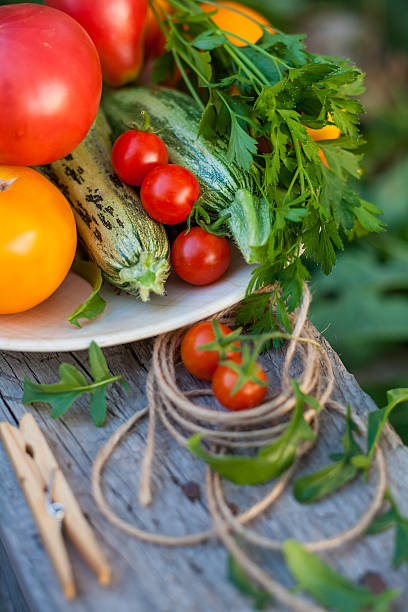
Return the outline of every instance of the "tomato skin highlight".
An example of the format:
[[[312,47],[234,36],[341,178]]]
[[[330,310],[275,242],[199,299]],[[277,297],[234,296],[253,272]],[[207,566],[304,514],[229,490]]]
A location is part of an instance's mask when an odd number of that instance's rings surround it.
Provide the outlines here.
[[[226,271],[229,267],[231,256],[231,252],[229,243],[227,239],[223,237],[216,236],[205,231],[200,227],[192,227],[189,232],[183,231],[176,239],[171,250],[171,265],[179,277],[191,284],[200,286],[212,283],[219,279]]]
[[[148,0],[46,0],[46,4],[67,13],[83,26],[94,42],[100,56],[104,81],[113,86],[121,86],[136,79],[142,67],[144,51],[144,31],[147,15]]]
[[[101,96],[102,80],[99,56],[92,41],[84,29],[69,16],[50,7],[27,3],[0,6],[0,91],[0,164],[15,165],[40,165],[53,162],[68,154],[80,144],[91,126],[97,112]]]
[[[238,379],[238,374],[226,365],[219,365],[215,371],[212,380],[212,386],[213,392],[217,400],[226,408],[233,411],[239,411],[253,408],[261,404],[265,397],[267,392],[267,387],[248,380],[234,395],[230,395]],[[264,371],[257,363],[257,377],[263,382],[267,383],[267,377]],[[242,360],[239,356],[235,356],[231,359],[239,364]]]
[[[12,314],[28,310],[48,298],[60,285],[69,271],[75,254],[77,239],[75,220],[70,205],[61,192],[47,179],[33,169],[19,166],[0,166],[0,179],[4,181],[16,180],[0,193],[0,212],[2,219],[0,226],[0,314]]]
[[[116,173],[121,180],[130,185],[136,186],[140,186],[148,173],[154,168],[159,165],[167,164],[168,160],[168,154],[167,149],[163,141],[157,135],[146,132],[134,130],[129,130],[118,137],[114,144],[112,151],[112,162]]]
[[[211,381],[213,375],[219,364],[219,353],[216,351],[209,351],[199,350],[199,347],[215,340],[215,336],[211,322],[201,322],[195,325],[187,331],[182,340],[181,347],[181,357],[184,365],[189,372],[196,377],[202,380]],[[225,335],[229,334],[232,330],[220,323],[221,332]],[[228,359],[237,353],[232,352],[228,354]],[[234,343],[239,348],[239,342]]]
[[[172,225],[184,222],[187,218],[200,194],[200,186],[197,179],[190,171],[183,167],[175,164],[157,166],[148,173],[143,182],[141,189],[141,198],[143,206],[149,215],[155,220],[165,224]]]

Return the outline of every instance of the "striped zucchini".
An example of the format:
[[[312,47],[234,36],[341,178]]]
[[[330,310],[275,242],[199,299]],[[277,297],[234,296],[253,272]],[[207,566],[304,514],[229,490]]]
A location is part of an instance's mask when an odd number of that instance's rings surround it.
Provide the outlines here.
[[[151,292],[164,294],[164,284],[169,272],[169,245],[164,227],[150,218],[145,211],[136,192],[121,182],[115,174],[111,162],[111,130],[101,109],[92,127],[84,141],[68,156],[52,164],[51,169],[58,186],[70,202],[74,212],[80,237],[90,257],[102,270],[104,277],[115,286],[139,297],[145,302]]]
[[[168,148],[170,161],[183,166],[190,170],[199,180],[202,191],[199,202],[214,220],[224,219],[222,225],[234,238],[247,261],[251,263],[262,261],[261,247],[265,244],[270,233],[271,225],[269,206],[267,202],[256,197],[253,182],[250,173],[243,171],[234,162],[228,161],[228,142],[222,138],[217,138],[213,141],[203,136],[198,137],[201,112],[192,98],[176,90],[163,88],[133,87],[115,91],[104,96],[102,103],[106,115],[116,137],[126,130],[131,123],[139,121],[144,111],[148,114],[152,129],[158,132]]]

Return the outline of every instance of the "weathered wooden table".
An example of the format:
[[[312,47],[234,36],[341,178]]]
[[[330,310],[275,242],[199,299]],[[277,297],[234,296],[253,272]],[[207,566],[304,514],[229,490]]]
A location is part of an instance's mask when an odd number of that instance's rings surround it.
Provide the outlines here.
[[[252,609],[251,602],[237,593],[226,579],[226,551],[215,541],[191,548],[160,548],[134,540],[115,529],[95,509],[90,490],[90,470],[97,451],[117,427],[145,404],[145,378],[151,354],[151,341],[106,349],[105,354],[112,372],[123,374],[132,388],[128,396],[119,385],[109,391],[109,419],[103,430],[95,428],[89,418],[86,398],[79,400],[63,419],[53,421],[46,406],[31,409],[44,432],[81,505],[89,519],[114,570],[114,580],[110,588],[102,588],[76,552],[70,549],[80,595],[72,604],[65,601],[7,457],[0,443],[1,488],[0,504],[0,609],[15,612],[87,611],[110,612],[178,611],[217,612],[233,609],[237,612]],[[188,481],[203,483],[204,466],[175,444],[159,425],[157,435],[157,453],[154,465],[155,502],[151,508],[140,508],[137,499],[139,469],[145,441],[146,422],[142,422],[126,439],[110,460],[104,479],[107,498],[121,516],[142,528],[174,535],[203,529],[209,525],[203,488],[201,499],[188,498],[184,486]],[[359,480],[328,500],[308,507],[300,506],[288,491],[260,526],[264,533],[277,538],[316,539],[330,535],[349,526],[361,515],[371,496],[375,482],[374,474],[366,486]],[[25,354],[8,352],[0,354],[0,418],[17,424],[25,410],[21,403],[23,375],[41,382],[55,382],[61,361],[69,361],[87,373],[87,352],[64,354]],[[402,594],[394,610],[408,610],[408,590],[407,569],[391,570],[393,532],[389,531],[377,536],[363,539],[325,556],[325,560],[356,582],[370,572],[378,573],[389,586],[401,588]],[[408,451],[389,428],[384,437],[391,489],[404,513],[408,515]],[[327,454],[340,449],[344,422],[328,412],[323,420],[323,430],[318,445],[303,462],[302,472],[311,471],[328,462]],[[364,417],[375,406],[343,366],[335,353],[331,351],[337,381],[336,398],[351,403],[352,409]],[[279,554],[262,552],[262,561],[276,579],[290,586],[290,577]],[[225,485],[230,497],[242,510],[266,488],[245,488],[238,492],[236,487]],[[264,359],[270,378],[276,379],[283,355],[273,352]]]

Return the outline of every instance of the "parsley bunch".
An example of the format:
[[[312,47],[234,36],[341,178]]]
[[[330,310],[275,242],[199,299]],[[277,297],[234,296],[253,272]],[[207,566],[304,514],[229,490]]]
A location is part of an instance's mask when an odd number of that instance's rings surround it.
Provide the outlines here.
[[[363,73],[350,62],[307,52],[301,35],[288,35],[259,23],[264,35],[256,44],[238,47],[226,36],[231,34],[217,27],[211,18],[212,14],[203,11],[196,0],[169,0],[171,13],[157,6],[157,0],[149,0],[166,37],[166,53],[157,60],[154,77],[158,83],[173,77],[176,69],[180,72],[186,87],[202,111],[200,133],[211,138],[228,139],[227,161],[234,163],[251,176],[262,238],[250,254],[250,261],[261,264],[255,271],[247,293],[278,282],[279,289],[271,297],[280,311],[291,311],[299,304],[303,282],[310,275],[302,260],[305,256],[318,264],[328,275],[336,261],[335,249],[342,249],[344,241],[368,232],[380,232],[385,228],[377,216],[381,210],[358,196],[348,184],[349,177],[359,178],[361,174],[359,148],[363,143],[358,128],[362,107],[356,98],[363,90]],[[316,143],[306,131],[306,127],[320,128],[333,121],[342,132],[341,138]],[[214,210],[205,210],[205,202],[199,202],[204,214],[200,222],[210,230],[209,217],[217,230],[231,235],[232,220],[214,216]],[[263,309],[257,302],[266,298],[254,296],[242,321],[263,319]],[[245,33],[235,37],[245,42]],[[254,231],[254,227],[247,227],[247,235]],[[215,10],[221,5],[211,0]],[[247,225],[254,221],[246,218]]]

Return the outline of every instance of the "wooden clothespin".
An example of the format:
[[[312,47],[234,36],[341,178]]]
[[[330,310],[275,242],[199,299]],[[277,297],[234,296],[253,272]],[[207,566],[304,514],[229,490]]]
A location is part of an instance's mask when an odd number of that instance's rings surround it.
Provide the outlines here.
[[[21,420],[19,429],[6,422],[0,422],[0,434],[4,445],[32,513],[46,549],[50,557],[62,587],[65,596],[69,599],[75,598],[76,592],[75,581],[65,545],[61,528],[62,518],[64,530],[85,560],[97,575],[101,584],[106,585],[110,583],[111,571],[99,547],[92,529],[86,520],[72,491],[32,414],[27,412]]]

